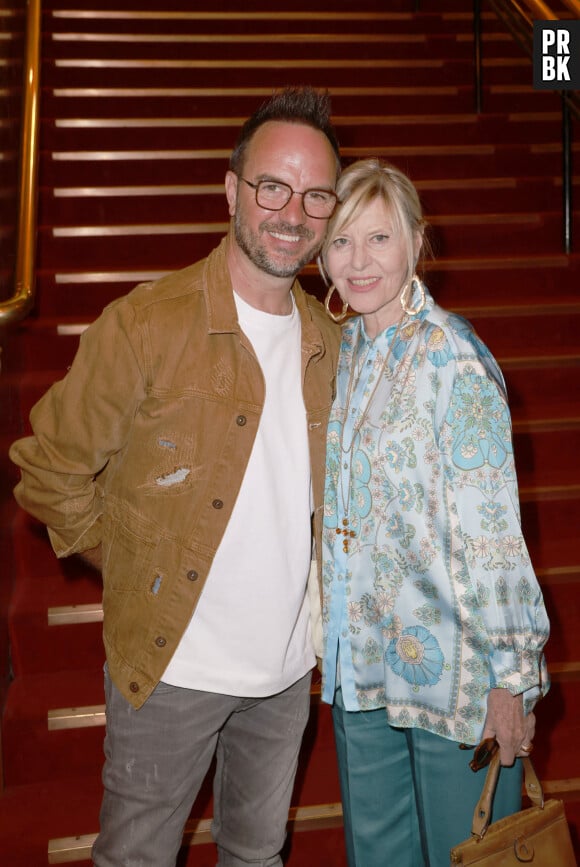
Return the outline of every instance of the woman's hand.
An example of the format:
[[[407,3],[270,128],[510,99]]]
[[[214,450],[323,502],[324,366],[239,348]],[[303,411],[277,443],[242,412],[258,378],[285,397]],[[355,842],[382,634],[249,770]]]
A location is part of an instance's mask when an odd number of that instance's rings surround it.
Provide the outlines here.
[[[495,737],[500,747],[500,756],[501,766],[512,766],[516,756],[525,757],[531,752],[535,728],[535,716],[532,712],[524,716],[523,705],[523,698],[521,694],[513,696],[507,688],[494,688],[489,691],[487,702],[487,713],[482,738]]]

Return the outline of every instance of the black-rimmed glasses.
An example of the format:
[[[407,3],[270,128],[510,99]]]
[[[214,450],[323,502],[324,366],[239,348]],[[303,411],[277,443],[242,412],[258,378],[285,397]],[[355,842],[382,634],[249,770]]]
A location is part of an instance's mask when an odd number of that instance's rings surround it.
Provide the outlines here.
[[[332,190],[318,189],[309,189],[303,192],[294,191],[290,185],[279,181],[264,179],[254,183],[238,175],[242,181],[255,190],[256,200],[258,206],[268,210],[277,211],[282,210],[288,203],[293,195],[301,196],[303,209],[307,216],[316,219],[328,219],[332,216],[338,200],[336,194]]]

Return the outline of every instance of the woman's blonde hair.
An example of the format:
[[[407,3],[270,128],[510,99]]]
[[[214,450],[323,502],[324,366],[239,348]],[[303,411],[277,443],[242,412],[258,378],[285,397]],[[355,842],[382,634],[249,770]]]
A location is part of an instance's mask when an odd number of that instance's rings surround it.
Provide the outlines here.
[[[419,258],[424,258],[428,243],[424,234],[427,224],[423,217],[421,205],[418,194],[411,180],[401,171],[392,165],[377,158],[370,158],[355,162],[345,169],[339,179],[336,190],[339,203],[329,223],[326,238],[321,251],[322,264],[326,272],[326,255],[334,239],[362,213],[367,206],[377,198],[382,200],[391,213],[395,230],[402,233],[406,241],[408,253],[408,270],[407,279],[411,278],[416,270]],[[415,237],[421,236],[421,245],[418,258],[415,252]]]

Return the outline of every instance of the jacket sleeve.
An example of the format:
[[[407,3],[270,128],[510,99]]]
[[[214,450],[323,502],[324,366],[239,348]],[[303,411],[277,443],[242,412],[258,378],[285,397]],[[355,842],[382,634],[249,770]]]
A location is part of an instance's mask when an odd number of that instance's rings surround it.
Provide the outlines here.
[[[461,588],[458,599],[470,639],[478,644],[489,660],[490,687],[508,688],[514,695],[523,693],[527,712],[548,688],[549,682],[542,650],[549,633],[549,624],[541,591],[532,567],[521,529],[518,493],[512,444],[511,421],[499,371],[491,377],[483,363],[473,360],[458,362],[440,437],[443,465],[454,527],[452,555]]]
[[[21,479],[14,492],[19,505],[48,526],[50,539],[57,556],[62,557],[98,546],[101,540],[102,500],[98,478],[113,455],[123,449],[137,409],[145,393],[143,354],[142,343],[133,308],[123,299],[109,306],[97,321],[82,335],[78,352],[66,377],[52,386],[33,408],[30,417],[33,435],[16,441],[10,449],[10,457],[21,469]]]

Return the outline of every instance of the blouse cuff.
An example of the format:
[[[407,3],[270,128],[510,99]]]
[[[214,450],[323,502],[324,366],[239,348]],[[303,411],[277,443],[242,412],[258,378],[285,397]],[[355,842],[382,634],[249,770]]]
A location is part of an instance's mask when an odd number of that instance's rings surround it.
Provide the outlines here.
[[[530,712],[537,700],[547,693],[549,686],[549,678],[544,657],[541,651],[528,649],[523,651],[509,650],[494,650],[490,658],[491,675],[490,688],[507,688],[514,695],[523,694],[524,708],[526,713]]]

